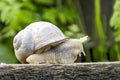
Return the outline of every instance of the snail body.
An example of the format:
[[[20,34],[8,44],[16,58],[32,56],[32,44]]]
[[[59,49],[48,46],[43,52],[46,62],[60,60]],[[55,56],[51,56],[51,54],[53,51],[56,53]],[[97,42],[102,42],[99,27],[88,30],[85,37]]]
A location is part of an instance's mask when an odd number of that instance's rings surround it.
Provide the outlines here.
[[[74,63],[74,62],[77,58],[78,54],[80,57],[82,52],[85,56],[85,54],[83,48],[82,41],[79,39],[69,39],[59,45],[55,47],[54,47],[47,51],[42,53],[43,54],[38,54],[40,53],[30,55],[26,60],[28,63],[33,64],[48,63],[56,64],[60,63],[58,64],[69,63]]]

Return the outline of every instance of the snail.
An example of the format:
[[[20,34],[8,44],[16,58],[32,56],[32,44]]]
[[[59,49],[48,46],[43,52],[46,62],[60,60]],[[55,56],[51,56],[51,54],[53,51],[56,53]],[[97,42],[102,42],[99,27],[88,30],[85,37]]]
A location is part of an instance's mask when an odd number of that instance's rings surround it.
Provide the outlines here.
[[[84,38],[76,39],[68,39],[58,27],[51,23],[47,22],[35,22],[29,25],[25,28],[19,32],[17,34],[14,38],[13,41],[13,45],[15,53],[16,58],[22,63],[36,64],[43,63],[55,63],[53,64],[62,63],[74,63],[78,55],[81,56],[81,51],[85,56],[85,52],[84,52],[82,43],[86,41],[88,36],[82,37]]]

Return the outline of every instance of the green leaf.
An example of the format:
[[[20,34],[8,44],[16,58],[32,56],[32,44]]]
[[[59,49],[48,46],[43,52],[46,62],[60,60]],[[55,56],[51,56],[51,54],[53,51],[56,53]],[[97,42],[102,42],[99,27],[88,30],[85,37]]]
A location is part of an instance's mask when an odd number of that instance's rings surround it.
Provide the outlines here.
[[[120,30],[116,31],[114,34],[116,43],[117,42],[119,42],[120,40]]]
[[[78,26],[79,25],[73,24],[68,27],[70,31],[75,32],[79,32],[80,30]]]
[[[79,38],[83,37],[83,34],[81,33],[76,33],[76,34],[75,38]]]
[[[46,9],[44,10],[43,19],[51,22],[55,24],[57,23],[56,20],[57,14],[57,10],[54,8],[49,8],[51,9]]]
[[[76,14],[77,15],[74,10],[73,8],[69,7],[65,7],[63,8],[65,15],[65,16],[68,22],[73,23],[76,18]]]
[[[66,36],[71,37],[73,36],[73,33],[70,31],[66,31],[64,32]]]
[[[5,8],[1,13],[1,20],[4,22],[9,23],[10,22],[9,18],[10,14],[8,17],[8,15],[10,11],[10,7],[9,6]]]
[[[62,24],[65,24],[67,21],[64,13],[58,13],[58,18]]]
[[[113,15],[112,16],[110,20],[110,26],[115,30],[114,33],[115,40],[116,42],[120,42],[120,1],[118,0],[115,1],[115,2]]]
[[[120,11],[120,1],[118,0],[115,1],[114,10],[116,11]]]
[[[120,28],[120,12],[114,12],[114,13],[110,21],[110,24],[112,28],[116,29]]]
[[[29,0],[23,0],[22,4],[22,8],[29,9],[30,11],[33,10],[31,11],[36,11],[37,7]]]

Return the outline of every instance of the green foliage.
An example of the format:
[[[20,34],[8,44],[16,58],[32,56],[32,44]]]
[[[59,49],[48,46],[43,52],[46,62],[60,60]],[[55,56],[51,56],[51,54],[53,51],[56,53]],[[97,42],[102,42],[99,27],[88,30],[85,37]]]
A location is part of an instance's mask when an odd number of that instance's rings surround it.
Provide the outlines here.
[[[64,4],[62,4],[62,0],[57,0],[55,3],[55,0],[0,0],[0,46],[4,48],[4,46],[7,48],[8,48],[6,53],[4,49],[0,49],[1,54],[0,52],[0,62],[6,62],[9,60],[5,57],[6,58],[1,58],[4,53],[4,56],[9,56],[13,58],[14,59],[9,61],[12,63],[13,62],[14,64],[15,57],[10,56],[12,53],[14,56],[13,46],[12,42],[14,37],[16,33],[31,23],[37,21],[47,21],[51,22],[56,25],[69,37],[75,37],[77,36],[73,34],[77,34],[78,39],[81,35],[81,31],[79,29],[80,25],[79,27],[75,22],[77,17],[75,16],[77,15],[75,10],[71,5],[74,3],[69,4],[69,1],[64,1]],[[3,44],[4,42],[4,45],[2,45]]]
[[[113,29],[117,31],[114,32],[115,41],[117,42],[120,42],[120,0],[116,0],[114,7],[114,12],[110,21],[110,24]]]
[[[74,24],[69,26],[68,25],[68,30],[65,31],[65,34],[70,37],[75,38],[79,38],[83,36],[83,34],[79,33],[80,31],[79,27],[77,27],[79,26]]]
[[[85,29],[84,18],[79,0],[74,0],[76,1],[70,0],[0,0],[0,62],[13,63],[17,63],[17,61],[14,54],[12,41],[14,37],[17,33],[19,31],[31,23],[37,21],[48,21],[56,25],[64,32],[67,37],[74,38],[79,38],[87,33]],[[106,53],[109,53],[109,60],[112,61],[120,60],[120,49],[119,51],[120,45],[120,21],[120,1],[118,0],[116,0],[114,7],[114,12],[110,21],[111,28],[112,28],[115,30],[113,31],[114,35],[114,41],[112,47],[110,44],[109,48],[106,44],[107,44],[107,40],[108,38],[105,31],[105,27],[101,18],[102,18],[103,15],[101,13],[101,1],[99,0],[93,0],[94,2],[94,11],[93,22],[94,26],[91,38],[91,42],[93,42],[93,46],[91,47],[89,47],[85,46],[85,51],[87,54],[86,60],[90,62],[91,61],[108,61],[108,54]],[[91,55],[92,52],[92,57]]]
[[[120,60],[120,49],[119,51],[120,47],[120,0],[116,0],[114,6],[114,11],[110,21],[111,28],[113,28],[114,32],[113,30],[114,38],[114,43],[115,43],[112,47],[110,51],[110,53],[111,61],[116,60]],[[114,57],[113,58],[113,56],[114,56]]]

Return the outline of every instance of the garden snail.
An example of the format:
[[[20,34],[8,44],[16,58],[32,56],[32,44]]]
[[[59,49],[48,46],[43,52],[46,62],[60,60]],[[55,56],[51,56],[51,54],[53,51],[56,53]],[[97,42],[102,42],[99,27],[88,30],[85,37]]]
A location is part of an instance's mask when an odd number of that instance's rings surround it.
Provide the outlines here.
[[[87,40],[88,35],[84,37],[79,39],[69,39],[65,37],[65,36],[59,28],[52,24],[48,22],[35,22],[29,25],[24,29],[19,32],[14,38],[13,43],[15,54],[18,60],[22,63],[55,63],[53,64],[62,63],[74,63],[75,59],[76,60],[78,54],[80,56],[82,51],[85,56],[85,54],[83,48],[83,47],[82,43]]]

